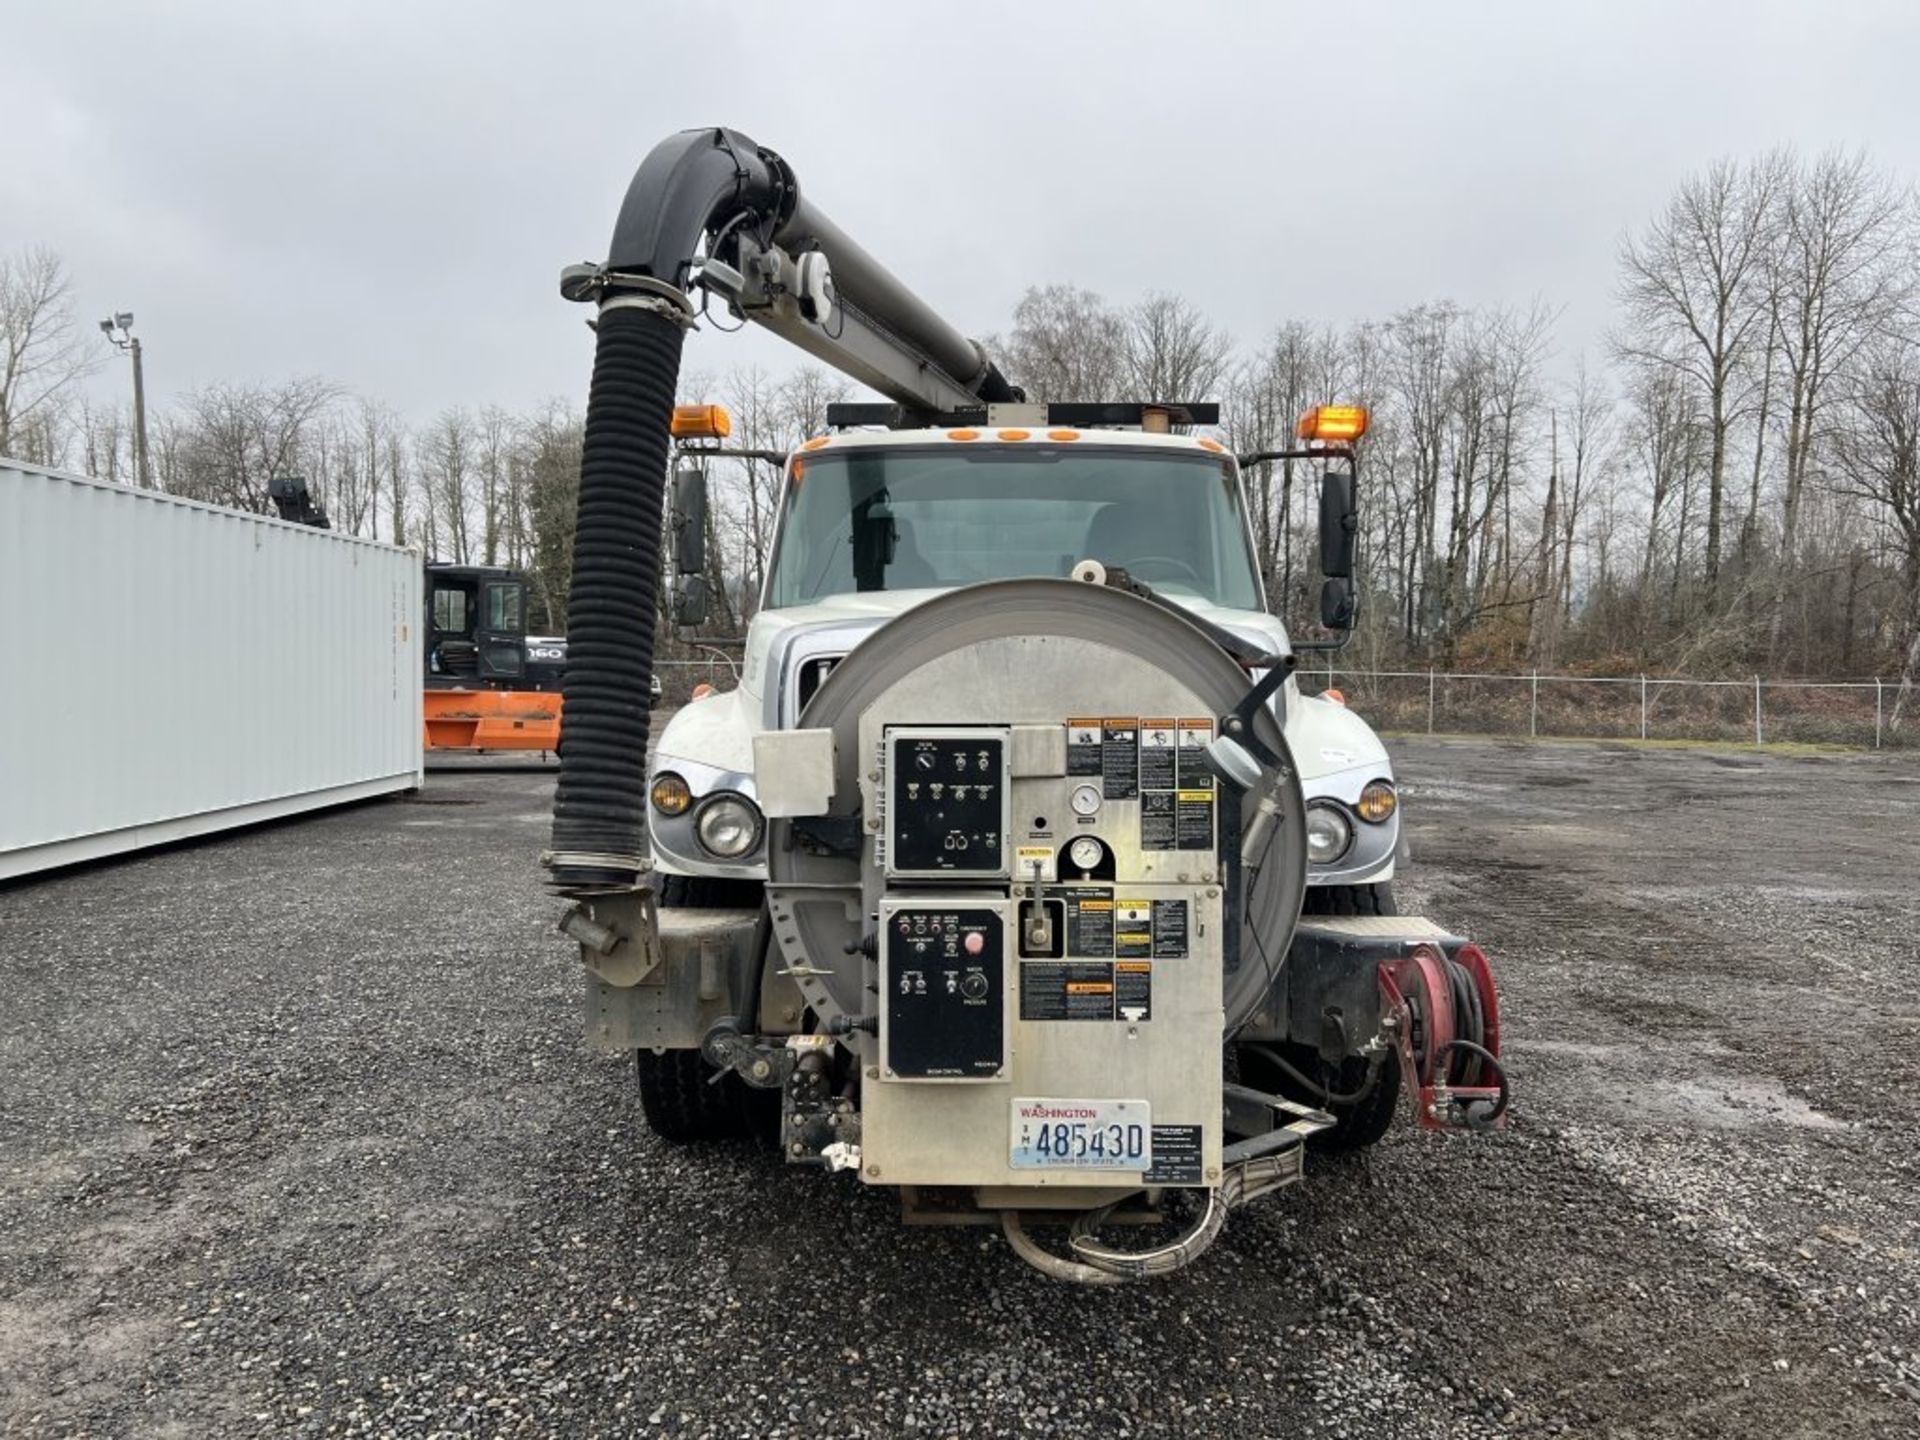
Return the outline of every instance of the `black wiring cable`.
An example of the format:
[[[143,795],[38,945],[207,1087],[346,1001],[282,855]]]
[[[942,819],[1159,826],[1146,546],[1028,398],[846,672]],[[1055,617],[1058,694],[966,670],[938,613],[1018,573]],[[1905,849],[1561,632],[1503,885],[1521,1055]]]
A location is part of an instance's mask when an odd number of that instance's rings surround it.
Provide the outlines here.
[[[1290,1063],[1274,1047],[1249,1041],[1245,1047],[1266,1059],[1280,1069],[1282,1073],[1319,1097],[1325,1105],[1344,1105],[1358,1103],[1372,1093],[1378,1082],[1380,1069],[1384,1059],[1384,1052],[1376,1053],[1369,1061],[1366,1078],[1357,1089],[1347,1092],[1334,1092],[1325,1084],[1313,1080]]]

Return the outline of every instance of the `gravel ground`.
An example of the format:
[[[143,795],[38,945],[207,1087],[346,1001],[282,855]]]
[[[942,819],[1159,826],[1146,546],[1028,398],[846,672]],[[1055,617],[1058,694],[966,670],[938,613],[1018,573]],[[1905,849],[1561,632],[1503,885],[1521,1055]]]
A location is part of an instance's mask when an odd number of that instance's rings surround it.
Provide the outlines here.
[[[19,1435],[668,1434],[680,1436],[1275,1435],[1895,1436],[1920,1434],[1920,1244],[1912,1137],[1920,1118],[1920,772],[1889,760],[1411,740],[1398,745],[1415,853],[1402,900],[1482,939],[1500,967],[1519,1110],[1510,1134],[1482,1140],[1397,1132],[1365,1158],[1315,1165],[1307,1184],[1238,1215],[1202,1263],[1165,1283],[1093,1293],[1046,1282],[983,1231],[903,1229],[888,1196],[739,1147],[671,1151],[640,1130],[626,1070],[579,1043],[578,976],[535,873],[552,773],[448,768],[420,794],[0,890],[0,1429]]]

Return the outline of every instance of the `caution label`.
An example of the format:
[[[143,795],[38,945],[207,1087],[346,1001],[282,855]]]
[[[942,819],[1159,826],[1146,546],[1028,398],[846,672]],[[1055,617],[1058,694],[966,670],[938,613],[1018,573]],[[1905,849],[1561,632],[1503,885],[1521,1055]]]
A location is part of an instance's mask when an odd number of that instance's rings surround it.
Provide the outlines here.
[[[1115,957],[1149,959],[1152,955],[1153,902],[1148,899],[1133,899],[1121,898],[1116,901],[1115,920]]]
[[[1024,1021],[1110,1021],[1114,1018],[1115,984],[1113,965],[1066,962],[1026,961],[1021,963],[1020,1014]]]
[[[1114,993],[1117,1018],[1129,1022],[1141,1022],[1151,1019],[1152,963],[1143,961],[1119,961],[1114,966]]]
[[[1214,792],[1197,789],[1176,791],[1175,826],[1178,850],[1213,850]]]
[[[1030,883],[1047,883],[1056,880],[1056,853],[1051,845],[1021,845],[1016,848],[1016,871],[1015,878]]]

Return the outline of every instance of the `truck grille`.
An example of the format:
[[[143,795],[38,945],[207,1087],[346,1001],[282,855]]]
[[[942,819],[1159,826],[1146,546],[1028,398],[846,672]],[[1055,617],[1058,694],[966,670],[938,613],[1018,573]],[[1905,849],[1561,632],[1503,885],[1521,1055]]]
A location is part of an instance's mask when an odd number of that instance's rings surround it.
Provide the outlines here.
[[[796,717],[803,710],[829,674],[844,656],[840,655],[811,656],[800,663],[796,684]]]

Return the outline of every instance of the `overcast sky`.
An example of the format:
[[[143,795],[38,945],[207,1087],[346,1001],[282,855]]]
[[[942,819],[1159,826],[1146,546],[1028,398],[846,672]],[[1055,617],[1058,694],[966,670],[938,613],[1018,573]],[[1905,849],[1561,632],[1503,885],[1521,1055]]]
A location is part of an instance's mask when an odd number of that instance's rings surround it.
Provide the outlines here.
[[[1646,217],[1689,170],[1777,145],[1866,147],[1902,179],[1920,179],[1920,4],[1578,3],[1238,4],[706,4],[171,3],[0,0],[0,252],[41,243],[69,262],[84,319],[131,308],[159,400],[210,382],[321,374],[422,420],[446,405],[584,397],[591,349],[581,310],[556,296],[562,263],[602,257],[623,187],[648,147],[674,129],[724,123],[783,153],[826,213],[968,332],[996,331],[1028,284],[1071,280],[1118,302],[1178,290],[1247,343],[1289,316],[1342,321],[1444,296],[1469,304],[1544,298],[1562,307],[1560,358],[1603,343],[1618,234]],[[713,373],[743,362],[785,368],[792,354],[762,336],[698,336],[688,363]]]

